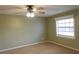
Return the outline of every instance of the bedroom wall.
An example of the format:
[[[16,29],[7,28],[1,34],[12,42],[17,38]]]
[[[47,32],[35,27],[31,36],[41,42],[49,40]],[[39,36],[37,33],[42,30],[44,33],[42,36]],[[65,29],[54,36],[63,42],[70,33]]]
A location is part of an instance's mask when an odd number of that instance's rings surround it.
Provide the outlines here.
[[[50,17],[48,17],[48,41],[55,42],[63,45],[77,49],[79,49],[79,9],[74,10],[70,11],[69,11],[58,14],[54,15]],[[70,15],[73,14],[74,15],[75,23],[75,40],[73,37],[72,39],[68,38],[57,37],[56,34],[56,29],[55,18],[58,17]]]
[[[0,50],[5,50],[3,49],[11,48],[23,45],[36,43],[41,41],[45,39],[46,34],[46,30],[45,32],[46,28],[46,23],[45,18],[41,17],[27,18],[25,17],[27,16],[23,16],[9,15],[2,15],[1,13],[0,18]]]

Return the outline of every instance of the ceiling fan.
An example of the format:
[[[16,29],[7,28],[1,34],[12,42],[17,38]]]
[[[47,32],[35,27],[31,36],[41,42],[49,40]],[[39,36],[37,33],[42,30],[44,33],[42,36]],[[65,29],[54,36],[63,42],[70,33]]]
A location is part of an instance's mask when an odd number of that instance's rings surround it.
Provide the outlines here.
[[[30,5],[25,5],[25,7],[23,8],[16,8],[19,9],[24,9],[23,13],[24,12],[26,12],[26,16],[29,17],[31,16],[31,13],[33,18],[35,15],[36,14],[45,14],[45,9],[44,8],[40,6]],[[17,14],[18,14],[18,13],[17,12]]]
[[[43,14],[46,12],[44,12],[42,7],[38,8],[36,8],[32,5],[28,5],[26,6],[27,8],[27,12],[26,16],[29,17],[34,17],[36,12]]]
[[[31,10],[36,13],[44,14],[45,12],[44,8],[42,7],[31,5],[26,5],[27,12],[29,10]]]

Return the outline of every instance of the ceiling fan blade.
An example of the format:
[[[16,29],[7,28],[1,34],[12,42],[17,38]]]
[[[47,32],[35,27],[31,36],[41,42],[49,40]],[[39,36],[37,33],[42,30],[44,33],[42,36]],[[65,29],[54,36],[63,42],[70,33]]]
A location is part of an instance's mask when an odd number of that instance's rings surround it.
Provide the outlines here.
[[[35,11],[40,14],[45,14],[45,10],[41,10],[43,9]]]
[[[15,14],[26,13],[28,12],[25,10],[21,11],[20,11],[13,13]]]
[[[41,14],[45,14],[45,11],[37,11],[33,13]]]
[[[44,8],[42,7],[37,7],[37,10],[44,10]]]

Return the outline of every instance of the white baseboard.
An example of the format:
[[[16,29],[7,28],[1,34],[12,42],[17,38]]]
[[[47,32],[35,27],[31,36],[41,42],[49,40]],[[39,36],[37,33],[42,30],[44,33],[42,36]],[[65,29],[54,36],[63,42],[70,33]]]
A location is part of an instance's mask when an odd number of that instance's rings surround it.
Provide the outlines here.
[[[8,51],[14,49],[20,48],[33,45],[45,42],[43,40],[42,42],[38,42],[30,44],[19,46],[6,49],[2,50],[0,50],[0,52],[3,52]]]
[[[49,40],[46,41],[38,42],[30,44],[19,46],[6,49],[2,50],[0,50],[0,52],[3,52],[8,51],[14,49],[20,48],[33,45],[41,43],[48,42],[58,45],[71,49],[79,52],[79,50],[68,46],[66,46],[62,44],[57,43],[53,41],[47,41]]]
[[[74,51],[78,51],[79,53],[79,50],[75,48],[74,48],[61,44],[58,43],[53,41],[49,41],[47,42],[53,43],[57,45],[63,46],[63,47],[74,50]]]

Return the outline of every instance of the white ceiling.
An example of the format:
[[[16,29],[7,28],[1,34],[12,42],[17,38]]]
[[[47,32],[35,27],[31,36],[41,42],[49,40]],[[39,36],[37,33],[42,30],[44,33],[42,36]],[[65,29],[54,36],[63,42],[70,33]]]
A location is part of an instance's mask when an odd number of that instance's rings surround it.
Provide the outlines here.
[[[53,15],[59,13],[71,10],[78,8],[79,8],[79,5],[38,5],[35,7],[43,7],[45,11],[45,14],[41,14],[37,13],[36,16],[45,17]],[[23,5],[0,5],[0,14],[8,14],[21,15],[26,15],[26,9],[24,8],[27,8]]]

